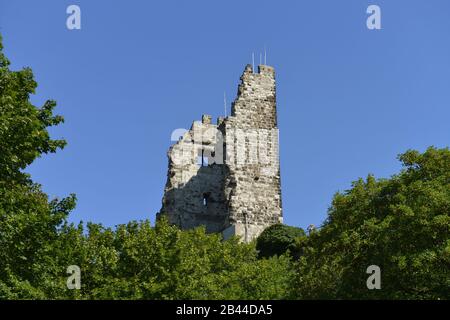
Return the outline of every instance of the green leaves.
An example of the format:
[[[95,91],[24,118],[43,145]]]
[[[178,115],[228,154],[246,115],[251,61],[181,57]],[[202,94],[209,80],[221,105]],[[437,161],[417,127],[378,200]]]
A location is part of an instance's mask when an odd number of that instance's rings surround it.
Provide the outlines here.
[[[236,238],[224,242],[218,234],[206,234],[204,228],[182,231],[163,220],[159,220],[155,227],[151,227],[148,221],[134,222],[117,226],[115,230],[108,229],[96,224],[89,224],[87,232],[69,225],[63,229],[58,241],[63,257],[59,262],[61,269],[64,265],[75,264],[80,266],[82,273],[82,288],[78,298],[87,299],[261,299],[279,299],[287,297],[288,288],[293,276],[292,260],[285,256],[277,258],[258,260],[254,245],[239,243]],[[70,297],[70,290],[65,290],[59,298]],[[62,273],[60,282],[65,278]]]
[[[306,236],[305,232],[300,228],[285,225],[281,224],[275,224],[265,229],[258,238],[256,246],[259,251],[259,257],[270,257],[276,255],[281,255],[289,251],[291,255],[298,258],[298,252],[296,252],[296,248],[295,244],[297,238],[304,237]]]
[[[65,145],[65,140],[52,140],[49,136],[47,128],[62,122],[62,117],[53,115],[54,101],[47,101],[42,108],[35,107],[29,100],[30,94],[34,93],[37,85],[29,68],[18,71],[10,71],[9,62],[3,54],[0,37],[0,249],[0,299],[11,298],[27,299],[32,298],[43,298],[57,294],[60,284],[53,281],[61,266],[58,265],[58,250],[59,229],[64,223],[69,213],[75,206],[76,199],[74,195],[60,201],[56,200],[49,202],[47,195],[42,192],[40,186],[32,181],[22,170],[43,153],[54,152]]]
[[[37,84],[34,80],[32,71],[28,68],[18,71],[11,71],[9,68],[9,63],[0,50],[0,180],[2,184],[26,180],[28,177],[20,171],[31,163],[43,153],[52,153],[66,145],[65,140],[52,140],[49,135],[47,129],[48,127],[60,124],[64,119],[60,116],[53,116],[53,110],[56,105],[55,101],[49,100],[45,102],[42,108],[38,108],[31,104],[29,100],[30,94],[34,94]]]
[[[450,266],[447,253],[450,236],[450,150],[430,148],[423,155],[416,151],[408,151],[399,157],[406,168],[390,179],[375,180],[370,175],[366,181],[360,179],[353,184],[353,188],[335,196],[330,210],[328,219],[319,232],[312,235],[300,245],[303,253],[299,265],[296,296],[300,298],[342,298],[365,299],[377,298],[390,299],[425,299],[450,298]],[[370,291],[365,286],[366,275],[364,270],[371,264],[381,266],[383,289]]]

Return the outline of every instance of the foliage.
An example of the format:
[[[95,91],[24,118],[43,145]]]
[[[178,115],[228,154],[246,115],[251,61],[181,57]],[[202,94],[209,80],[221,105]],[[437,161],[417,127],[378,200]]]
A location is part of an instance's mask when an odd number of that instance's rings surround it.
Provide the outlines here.
[[[66,143],[64,140],[54,140],[50,139],[47,127],[57,125],[63,121],[62,116],[53,116],[53,110],[56,104],[53,100],[47,100],[41,108],[35,107],[29,100],[30,94],[34,94],[37,85],[33,78],[32,72],[30,68],[25,68],[19,71],[11,71],[9,68],[10,63],[1,50],[3,49],[0,37],[0,179],[1,186],[5,187],[8,184],[22,182],[27,179],[27,175],[20,171],[30,164],[43,153],[55,152],[59,148],[63,148]]]
[[[270,257],[276,255],[281,255],[289,251],[293,257],[298,258],[299,256],[296,250],[296,239],[302,237],[306,237],[304,230],[300,228],[286,225],[282,224],[275,224],[265,229],[257,239],[256,247],[259,252],[259,257]]]
[[[276,259],[257,260],[257,253],[253,244],[241,244],[236,238],[224,241],[216,234],[206,234],[204,227],[188,231],[181,231],[176,226],[171,226],[164,220],[159,220],[155,227],[151,227],[148,221],[140,222],[131,222],[126,225],[119,225],[114,231],[99,225],[89,224],[86,236],[81,227],[75,228],[67,226],[61,236],[60,243],[68,247],[61,247],[62,265],[79,265],[82,271],[82,289],[78,297],[85,299],[240,299],[281,299],[285,297],[289,283],[292,279],[293,269],[290,259],[284,256]],[[64,279],[67,275],[61,274]]]
[[[10,71],[9,62],[2,52],[1,37],[0,39],[0,249],[0,298],[20,298],[45,297],[46,288],[53,285],[46,276],[57,268],[53,257],[53,243],[59,236],[58,229],[75,203],[75,197],[71,196],[60,201],[56,200],[48,201],[47,195],[42,192],[40,186],[32,181],[22,170],[43,153],[54,152],[65,145],[65,140],[51,140],[46,127],[61,123],[64,119],[53,115],[54,101],[48,101],[39,109],[29,102],[29,95],[35,92],[36,85],[31,71],[28,67],[20,71]]]
[[[370,175],[365,182],[361,179],[353,183],[352,189],[335,195],[329,212],[329,216],[323,227],[298,245],[302,253],[296,284],[296,297],[301,298],[410,299],[450,299],[450,149],[437,149],[430,147],[424,154],[414,151],[409,151],[399,156],[404,166],[403,171],[389,179],[376,180]],[[366,286],[366,268],[372,264],[381,267],[382,290],[368,290]]]

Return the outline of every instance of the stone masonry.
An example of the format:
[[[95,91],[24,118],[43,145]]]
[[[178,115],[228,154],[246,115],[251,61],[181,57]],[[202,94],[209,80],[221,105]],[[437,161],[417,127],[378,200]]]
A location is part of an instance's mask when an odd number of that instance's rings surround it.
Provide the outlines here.
[[[169,164],[167,180],[161,209],[157,216],[165,215],[169,221],[183,229],[188,229],[203,225],[208,232],[222,233],[225,239],[233,235],[241,237],[242,241],[248,242],[255,238],[267,227],[273,224],[282,223],[282,213],[276,105],[275,74],[273,67],[262,65],[258,66],[258,72],[253,72],[252,67],[247,65],[241,78],[237,96],[232,105],[231,116],[218,118],[216,124],[212,124],[211,116],[203,115],[201,121],[195,121],[189,131],[173,133],[181,133],[179,139],[168,151]]]

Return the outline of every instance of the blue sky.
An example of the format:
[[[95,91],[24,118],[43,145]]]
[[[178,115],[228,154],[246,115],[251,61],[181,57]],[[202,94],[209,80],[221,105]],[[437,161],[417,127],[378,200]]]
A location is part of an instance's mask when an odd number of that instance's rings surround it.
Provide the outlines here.
[[[349,188],[352,181],[371,173],[378,177],[388,177],[401,169],[396,155],[410,148],[422,151],[428,146],[446,147],[450,143],[450,0],[395,1],[365,0],[245,1],[44,1],[0,0],[0,31],[4,38],[5,51],[15,69],[31,66],[40,85],[31,100],[40,106],[48,97],[58,101],[57,112],[65,117],[66,123],[51,130],[53,138],[65,137],[69,144],[63,151],[39,159],[27,170],[51,197],[62,197],[75,192],[79,199],[77,208],[70,217],[71,221],[95,221],[110,226],[136,219],[153,219],[160,208],[167,168],[166,154],[173,128],[187,128],[204,113],[223,115],[223,91],[230,101],[235,97],[240,76],[253,51],[257,55],[267,46],[267,63],[276,67],[283,207],[285,223],[306,228],[310,223],[320,225],[326,216],[333,194]],[[66,29],[66,9],[71,3],[81,7],[82,30]],[[372,3],[381,7],[382,30],[368,30],[366,9]]]

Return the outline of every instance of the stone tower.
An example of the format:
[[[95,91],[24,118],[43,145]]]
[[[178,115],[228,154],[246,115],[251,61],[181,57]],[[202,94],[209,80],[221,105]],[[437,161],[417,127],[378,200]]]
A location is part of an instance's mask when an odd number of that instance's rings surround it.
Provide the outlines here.
[[[161,210],[156,216],[166,215],[170,222],[184,229],[205,225],[207,232],[221,232],[225,238],[235,235],[240,236],[243,241],[248,242],[255,238],[268,226],[282,222],[282,213],[276,105],[275,73],[273,68],[265,65],[259,65],[257,73],[253,71],[251,66],[247,65],[241,79],[236,100],[233,103],[231,116],[217,119],[217,124],[212,124],[210,115],[202,115],[202,121],[195,121],[189,130],[184,132],[175,131],[172,140],[180,134],[180,139],[168,150],[169,170]]]

